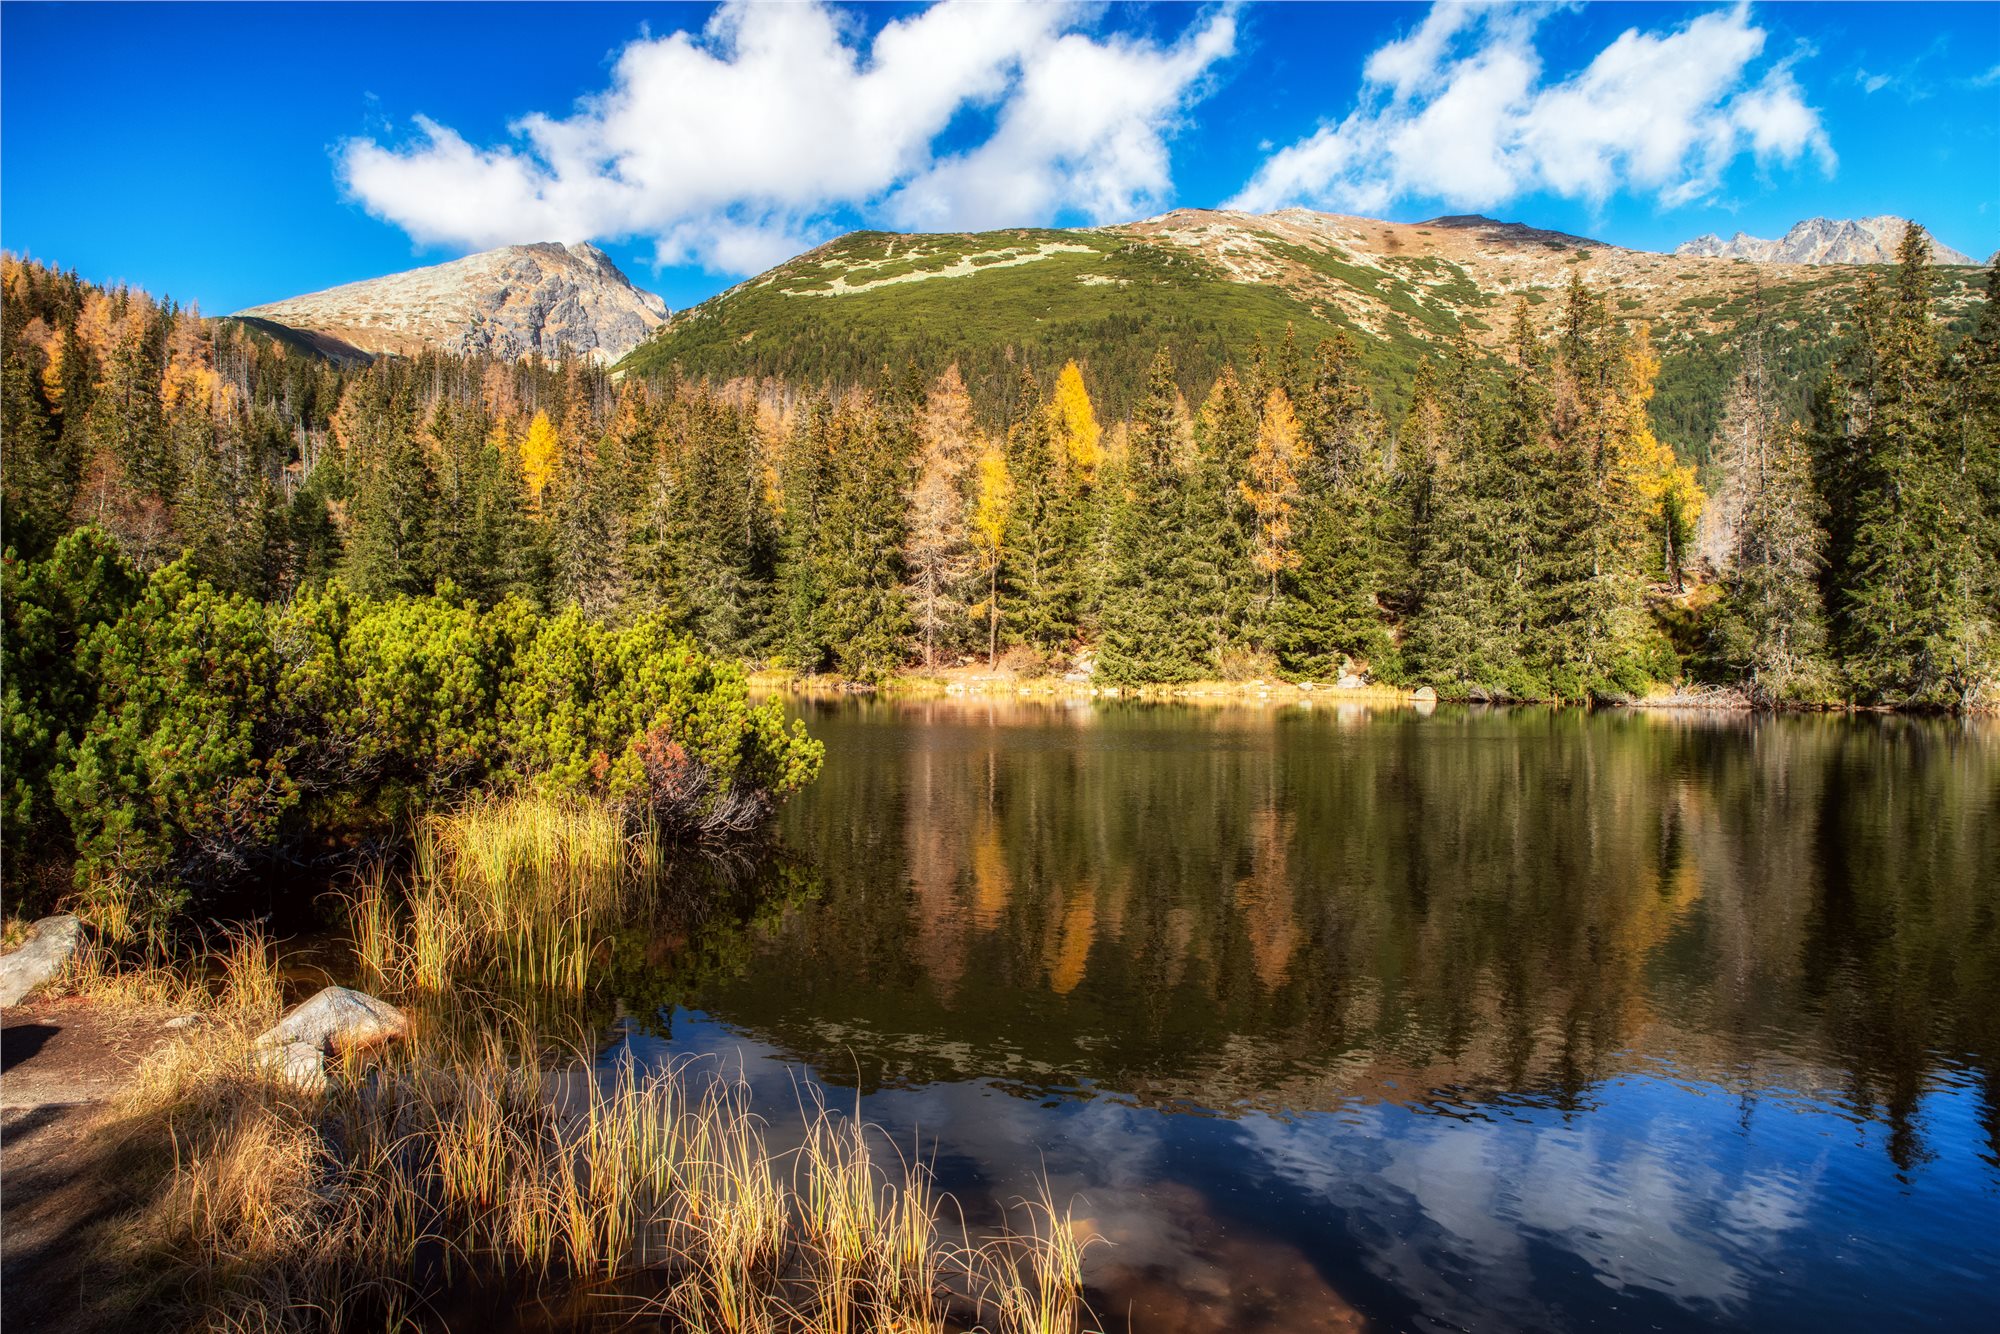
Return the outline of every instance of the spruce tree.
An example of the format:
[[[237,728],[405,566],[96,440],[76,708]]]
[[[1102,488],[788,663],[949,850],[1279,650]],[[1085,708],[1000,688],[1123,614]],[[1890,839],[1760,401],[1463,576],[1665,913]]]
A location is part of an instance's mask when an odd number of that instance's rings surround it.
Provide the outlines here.
[[[1497,585],[1490,559],[1495,551],[1480,491],[1484,428],[1468,343],[1460,336],[1447,370],[1436,373],[1428,362],[1421,370],[1400,435],[1399,460],[1410,527],[1406,542],[1410,575],[1402,600],[1407,610],[1402,655],[1408,677],[1448,698],[1482,694],[1502,680]]]
[[[1387,531],[1389,472],[1384,426],[1356,372],[1353,346],[1344,338],[1322,342],[1315,352],[1313,381],[1303,402],[1302,500],[1298,517],[1300,561],[1283,577],[1283,613],[1276,641],[1281,668],[1294,677],[1333,677],[1350,661],[1392,680],[1399,674],[1381,593],[1397,574]]]
[[[1894,284],[1865,326],[1851,392],[1829,396],[1828,407],[1846,418],[1822,425],[1821,438],[1843,438],[1848,444],[1832,468],[1850,499],[1834,555],[1837,632],[1845,671],[1857,695],[1868,701],[1954,707],[1969,703],[1989,675],[1993,619],[1978,572],[1982,504],[1955,456],[1950,401],[1930,307],[1929,242],[1922,229],[1912,224],[1902,241]]]
[[[1194,535],[1187,521],[1183,460],[1189,452],[1191,430],[1166,350],[1156,356],[1132,424],[1123,487],[1112,526],[1112,569],[1105,597],[1103,638],[1097,669],[1113,684],[1173,684],[1213,675],[1217,667],[1213,644],[1200,618],[1188,615],[1182,601],[1197,579]]]
[[[903,500],[909,474],[908,435],[893,417],[851,404],[838,415],[837,480],[824,511],[822,537],[826,602],[819,617],[837,669],[850,680],[873,681],[893,672],[903,661],[910,628],[904,596],[903,553],[908,518]]]
[[[1257,516],[1243,493],[1257,439],[1258,419],[1233,366],[1224,366],[1195,420],[1197,467],[1188,484],[1197,489],[1189,519],[1203,550],[1209,552],[1216,576],[1205,609],[1217,654],[1247,649],[1253,644],[1252,608],[1264,582],[1252,561]]]

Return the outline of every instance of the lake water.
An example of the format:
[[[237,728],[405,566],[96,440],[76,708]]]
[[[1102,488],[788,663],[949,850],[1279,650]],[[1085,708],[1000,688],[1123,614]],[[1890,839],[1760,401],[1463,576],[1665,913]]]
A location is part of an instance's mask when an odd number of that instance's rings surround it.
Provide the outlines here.
[[[1479,710],[1183,708],[1153,705],[866,701],[796,706],[829,750],[823,778],[783,816],[787,860],[760,911],[718,917],[650,952],[667,979],[615,1050],[653,1064],[700,1052],[747,1076],[777,1120],[813,1086],[930,1163],[976,1224],[1047,1183],[1097,1237],[1086,1272],[1103,1327],[1160,1330],[1906,1329],[1976,1323],[2000,1280],[2000,732],[1989,722]]]

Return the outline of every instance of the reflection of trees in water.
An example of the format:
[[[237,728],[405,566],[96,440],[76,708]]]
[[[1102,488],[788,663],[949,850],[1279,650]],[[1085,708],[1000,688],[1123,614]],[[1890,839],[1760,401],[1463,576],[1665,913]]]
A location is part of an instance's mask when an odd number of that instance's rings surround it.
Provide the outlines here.
[[[2000,752],[1991,729],[1917,720],[1677,717],[1569,712],[1387,712],[1357,719],[1154,707],[1072,711],[982,704],[845,705],[810,720],[833,745],[825,776],[787,821],[794,848],[826,881],[813,906],[734,933],[742,980],[717,967],[696,988],[740,1021],[813,1058],[826,1020],[882,1039],[860,1058],[864,1082],[1012,1074],[1033,1086],[1086,1080],[1160,1099],[1323,1108],[1357,1096],[1457,1106],[1504,1098],[1583,1107],[1597,1081],[1648,1056],[1741,1093],[1791,1086],[1889,1120],[1899,1166],[1922,1159],[1915,1113],[1940,1053],[1979,1056],[1990,1080],[1999,1010]]]

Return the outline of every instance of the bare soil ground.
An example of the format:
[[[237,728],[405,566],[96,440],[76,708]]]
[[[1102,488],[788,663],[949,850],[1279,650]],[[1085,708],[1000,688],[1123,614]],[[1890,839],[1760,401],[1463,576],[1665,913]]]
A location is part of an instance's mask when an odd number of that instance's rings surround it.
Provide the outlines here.
[[[118,1187],[120,1147],[106,1131],[108,1105],[129,1082],[143,1055],[170,1037],[168,1012],[137,1011],[73,999],[32,1001],[0,1012],[0,1320],[9,1334],[70,1334],[107,1327],[93,1298],[102,1295],[101,1251],[90,1239],[97,1227],[132,1208],[133,1199]]]

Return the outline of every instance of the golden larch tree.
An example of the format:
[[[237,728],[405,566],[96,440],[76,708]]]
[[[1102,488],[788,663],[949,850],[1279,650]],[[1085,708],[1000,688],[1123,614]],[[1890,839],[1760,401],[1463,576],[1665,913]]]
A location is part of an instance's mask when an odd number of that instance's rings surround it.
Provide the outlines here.
[[[529,492],[531,505],[538,510],[543,491],[553,479],[559,467],[560,455],[559,437],[546,412],[537,410],[520,448],[520,467]]]
[[[1268,596],[1275,599],[1277,575],[1300,565],[1300,555],[1292,544],[1292,514],[1299,498],[1298,485],[1300,431],[1290,399],[1282,388],[1273,388],[1267,395],[1249,465],[1249,477],[1239,482],[1240,493],[1256,516],[1256,544],[1251,557],[1255,568],[1268,577]]]
[[[1003,557],[1013,488],[1005,456],[998,448],[989,447],[980,459],[972,526],[974,538],[988,582],[988,595],[985,608],[989,623],[989,670],[996,662],[999,613],[997,578]]]
[[[1078,363],[1072,360],[1065,364],[1058,376],[1049,407],[1055,440],[1062,452],[1086,479],[1092,478],[1103,459],[1102,429],[1096,418]]]
[[[1660,564],[1668,582],[1679,592],[1683,551],[1706,504],[1707,496],[1696,480],[1694,465],[1681,463],[1670,446],[1658,439],[1651,426],[1649,404],[1655,392],[1660,363],[1651,343],[1648,325],[1638,326],[1627,361],[1611,477],[1616,506],[1624,511],[1627,528],[1637,539],[1641,564],[1652,563],[1643,550],[1658,542]]]

